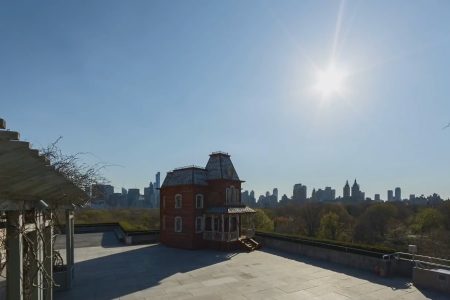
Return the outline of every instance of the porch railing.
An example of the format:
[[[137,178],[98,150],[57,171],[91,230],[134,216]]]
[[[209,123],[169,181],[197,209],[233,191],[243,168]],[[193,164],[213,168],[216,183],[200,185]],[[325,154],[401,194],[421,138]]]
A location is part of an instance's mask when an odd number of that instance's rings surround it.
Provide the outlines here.
[[[204,231],[203,234],[203,239],[207,240],[220,241],[233,241],[238,239],[239,237],[239,235],[237,231],[233,232],[226,232],[222,234],[222,232],[216,232],[208,231]]]
[[[241,230],[242,232],[241,236],[248,238],[253,238],[255,235],[255,229],[253,228],[246,228]]]

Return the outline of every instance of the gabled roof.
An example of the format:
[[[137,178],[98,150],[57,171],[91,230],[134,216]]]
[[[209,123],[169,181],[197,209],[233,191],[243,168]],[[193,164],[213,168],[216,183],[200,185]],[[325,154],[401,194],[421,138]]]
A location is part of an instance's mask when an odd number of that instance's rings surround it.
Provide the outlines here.
[[[206,166],[207,174],[207,179],[210,180],[220,179],[235,180],[240,180],[234,167],[231,161],[229,154],[222,152],[213,152],[210,157]]]
[[[223,152],[212,152],[205,168],[194,166],[185,167],[176,169],[167,173],[166,177],[161,187],[192,184],[199,185],[207,185],[207,181],[220,179],[240,181],[240,180],[228,154]]]

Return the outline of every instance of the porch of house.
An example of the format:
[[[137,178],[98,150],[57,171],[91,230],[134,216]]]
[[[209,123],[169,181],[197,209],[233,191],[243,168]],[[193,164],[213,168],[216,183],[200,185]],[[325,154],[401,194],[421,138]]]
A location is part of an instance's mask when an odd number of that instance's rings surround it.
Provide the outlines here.
[[[225,248],[229,249],[231,245],[240,246],[249,251],[259,248],[259,244],[253,239],[255,232],[253,217],[255,211],[247,207],[238,212],[232,212],[227,208],[219,210],[220,209],[210,209],[204,216],[204,222],[203,239],[213,245],[216,244],[220,245],[221,244],[226,246]]]

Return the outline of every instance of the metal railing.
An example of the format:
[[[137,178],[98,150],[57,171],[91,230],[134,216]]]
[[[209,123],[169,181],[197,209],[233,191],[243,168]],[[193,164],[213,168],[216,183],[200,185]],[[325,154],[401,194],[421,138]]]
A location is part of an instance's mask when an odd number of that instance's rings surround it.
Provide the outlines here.
[[[450,270],[450,260],[446,259],[428,256],[408,253],[402,252],[397,252],[392,254],[387,254],[383,256],[383,259],[388,260],[392,259],[401,260],[408,260],[413,262],[417,267],[426,268],[441,268],[445,269]]]

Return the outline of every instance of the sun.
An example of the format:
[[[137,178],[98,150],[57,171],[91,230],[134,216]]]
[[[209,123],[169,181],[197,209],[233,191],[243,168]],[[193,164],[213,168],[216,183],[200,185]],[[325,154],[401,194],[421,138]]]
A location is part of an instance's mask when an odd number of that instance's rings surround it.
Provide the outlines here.
[[[342,69],[338,69],[335,65],[331,65],[326,69],[322,70],[318,70],[316,77],[316,83],[314,89],[324,98],[328,98],[332,96],[341,95],[344,93],[345,80],[347,76],[346,72]]]

